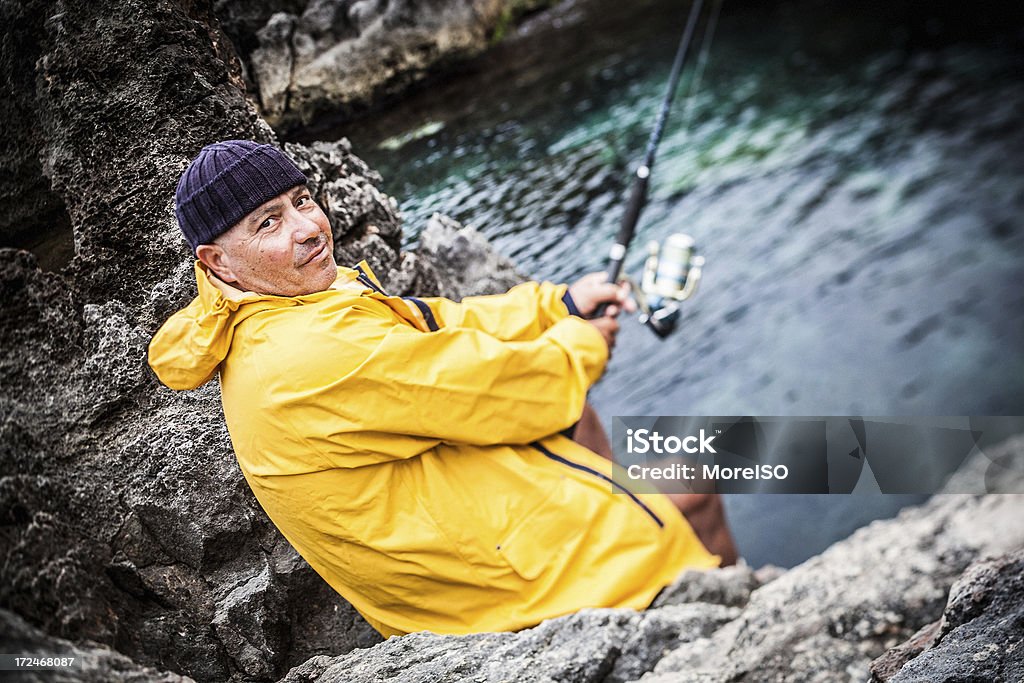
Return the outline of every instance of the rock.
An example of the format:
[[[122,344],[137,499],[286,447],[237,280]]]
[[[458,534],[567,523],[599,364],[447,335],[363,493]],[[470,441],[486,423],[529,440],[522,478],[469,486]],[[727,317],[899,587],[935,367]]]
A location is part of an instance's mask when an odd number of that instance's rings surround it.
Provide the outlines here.
[[[450,0],[427,2],[368,0],[273,0],[253,3],[236,0],[217,2],[216,12],[249,66],[248,73],[265,117],[277,130],[290,130],[310,123],[317,115],[326,112],[345,117],[401,93],[445,65],[481,53],[493,38],[499,38],[516,16],[549,4],[552,0]]]
[[[193,679],[148,667],[140,666],[127,657],[108,648],[88,644],[78,645],[43,633],[9,611],[0,609],[0,649],[5,653],[15,653],[21,656],[47,658],[75,658],[71,665],[50,670],[27,670],[11,675],[10,680],[33,683],[107,683],[114,680],[130,683],[191,683]]]
[[[259,75],[260,81],[259,94],[262,113],[277,120],[285,114],[288,98],[288,91],[291,86],[294,64],[291,43],[297,20],[296,15],[280,12],[273,15],[268,22],[256,35],[259,47],[251,53],[250,58],[253,72]]]
[[[907,661],[915,657],[933,644],[942,624],[941,619],[921,628],[905,642],[889,650],[871,663],[870,670],[872,683],[886,682],[899,671]]]
[[[1024,681],[1024,549],[1014,553],[973,563],[953,586],[941,621],[931,626],[931,633],[919,633],[908,643],[894,649],[872,664],[872,681],[888,681],[892,683],[924,683],[962,681]],[[903,654],[905,663],[897,669],[893,664]]]
[[[663,590],[652,603],[652,607],[659,608],[664,606],[691,603],[708,603],[741,607],[748,602],[751,592],[762,584],[750,566],[742,565],[723,568],[714,572],[691,570],[683,572],[675,582]]]
[[[443,636],[424,632],[391,638],[375,647],[332,659],[316,658],[290,671],[280,683],[325,683],[395,679],[408,682],[529,681],[617,682],[630,680],[650,667],[666,649],[704,636],[736,615],[738,609],[721,606],[682,605],[641,613],[628,610],[588,609],[569,616],[547,621],[536,627],[516,633],[496,633],[461,636]]]
[[[0,3],[0,17],[5,29],[3,46],[0,50],[0,65],[5,77],[3,95],[0,99],[0,118],[4,123],[4,144],[0,146],[0,165],[5,171],[0,177],[0,239],[4,246],[27,244],[42,226],[61,225],[66,231],[68,223],[67,212],[60,194],[52,191],[48,180],[43,173],[38,151],[37,129],[34,98],[36,87],[35,61],[40,57],[40,34],[45,16],[40,15],[31,3]]]
[[[452,219],[436,213],[421,234],[419,253],[432,261],[440,279],[448,289],[446,296],[467,296],[500,293],[527,279],[517,271],[513,263],[505,257],[497,253],[482,235],[471,227],[464,227]]]
[[[831,681],[840,673],[854,680],[867,679],[869,662],[940,614],[948,588],[973,558],[985,553],[1000,552],[1024,546],[1024,501],[1015,496],[937,496],[923,507],[903,511],[896,519],[873,523],[753,593],[740,618],[726,625],[698,647],[684,645],[666,656],[642,681],[649,683],[676,681],[782,680]],[[974,532],[992,526],[1005,530],[1002,539]]]

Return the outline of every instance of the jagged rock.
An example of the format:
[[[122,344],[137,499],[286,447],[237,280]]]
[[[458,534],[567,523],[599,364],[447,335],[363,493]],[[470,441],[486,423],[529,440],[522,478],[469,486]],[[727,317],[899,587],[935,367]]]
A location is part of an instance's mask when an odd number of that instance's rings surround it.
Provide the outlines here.
[[[10,674],[12,680],[29,683],[107,683],[114,680],[130,683],[190,683],[193,679],[172,673],[138,665],[127,657],[108,648],[87,644],[77,645],[66,640],[53,637],[33,627],[16,615],[0,608],[0,649],[5,653],[14,653],[20,656],[46,658],[74,658],[73,663],[66,667],[58,667],[51,670],[26,670]]]
[[[930,624],[925,625],[905,642],[889,650],[871,663],[870,669],[872,677],[872,683],[884,683],[894,676],[909,660],[915,657],[934,643],[943,621],[939,620]]]
[[[294,63],[291,45],[292,38],[298,18],[294,15],[284,12],[280,12],[271,16],[267,24],[256,33],[259,47],[250,54],[251,71],[258,75],[261,110],[268,117],[279,119],[284,115],[288,104],[288,91],[291,86]]]
[[[690,570],[683,572],[674,583],[664,589],[652,603],[652,607],[658,608],[663,606],[699,602],[742,607],[748,602],[751,592],[762,584],[752,568],[743,564],[713,572]]]
[[[939,615],[948,588],[974,557],[1024,547],[1024,501],[1018,496],[938,496],[922,507],[904,511],[896,519],[874,523],[754,592],[741,617],[723,627],[705,642],[683,646],[668,655],[641,681],[648,683],[689,681],[778,680],[831,681],[841,674],[853,680],[866,680],[870,661]],[[977,531],[997,527],[1004,532],[1001,536]]]
[[[5,77],[0,105],[0,118],[4,123],[4,144],[0,146],[0,166],[4,171],[0,176],[0,239],[4,246],[27,243],[44,226],[66,226],[68,218],[61,196],[51,190],[50,183],[43,173],[38,151],[35,105],[36,76],[34,65],[40,54],[40,32],[43,19],[29,3],[2,2],[0,6],[0,19],[4,27],[4,39],[0,45],[0,67]]]
[[[470,226],[463,227],[457,221],[436,213],[421,234],[419,252],[432,262],[447,290],[462,296],[490,294],[503,292],[526,279],[507,258],[497,253],[482,235]]]
[[[309,124],[318,113],[352,114],[401,92],[444,64],[481,53],[493,37],[499,37],[514,17],[546,5],[553,0],[449,0],[425,2],[370,0],[273,0],[253,3],[236,0],[217,2],[216,11],[250,67],[248,73],[268,121],[279,130]]]
[[[942,619],[931,627],[932,633],[917,634],[910,644],[894,649],[872,664],[872,681],[889,681],[893,683],[932,683],[974,680],[1013,682],[1024,680],[1024,549],[1015,553],[973,563],[952,587]],[[894,666],[901,655],[906,657],[899,669]]]
[[[350,681],[395,680],[412,682],[451,683],[466,681],[602,682],[613,683],[630,680],[650,667],[667,648],[705,636],[738,613],[736,608],[713,605],[680,605],[647,612],[625,610],[587,609],[570,616],[549,620],[536,627],[515,633],[492,633],[463,636],[443,636],[425,632],[391,638],[369,650],[354,651],[343,657],[314,659],[290,671],[280,683],[338,683]]]

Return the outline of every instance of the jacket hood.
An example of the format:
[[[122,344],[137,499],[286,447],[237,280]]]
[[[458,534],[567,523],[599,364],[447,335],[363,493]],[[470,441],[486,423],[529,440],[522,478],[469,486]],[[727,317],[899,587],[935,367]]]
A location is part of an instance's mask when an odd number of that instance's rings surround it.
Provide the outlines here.
[[[173,389],[194,389],[204,384],[213,377],[230,350],[236,326],[256,313],[270,309],[300,305],[304,300],[323,296],[322,292],[296,297],[265,295],[244,291],[222,281],[200,262],[196,260],[194,269],[199,295],[185,308],[174,314],[158,331],[149,344],[148,362],[162,383]],[[332,290],[346,286],[357,277],[358,271],[340,266]]]

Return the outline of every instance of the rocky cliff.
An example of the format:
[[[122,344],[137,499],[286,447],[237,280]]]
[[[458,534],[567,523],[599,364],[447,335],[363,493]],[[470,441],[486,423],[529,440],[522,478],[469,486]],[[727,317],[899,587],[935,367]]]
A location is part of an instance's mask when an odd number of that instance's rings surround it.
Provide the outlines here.
[[[499,38],[516,16],[548,4],[553,0],[433,0],[427,3],[404,0],[223,0],[216,3],[216,13],[241,53],[246,72],[265,119],[279,131],[310,123],[319,113],[345,117],[396,96],[439,69],[481,52],[493,40]]]

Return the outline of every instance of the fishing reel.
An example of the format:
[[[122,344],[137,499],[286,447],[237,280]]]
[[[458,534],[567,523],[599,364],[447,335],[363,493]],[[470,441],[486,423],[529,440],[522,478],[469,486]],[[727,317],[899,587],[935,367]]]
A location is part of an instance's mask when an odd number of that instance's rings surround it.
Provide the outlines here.
[[[655,241],[648,243],[648,254],[639,288],[630,282],[640,312],[639,321],[652,329],[659,338],[665,338],[675,330],[681,315],[680,304],[695,294],[701,280],[704,257],[696,254],[694,238],[686,234],[677,233],[670,235],[661,246]]]

